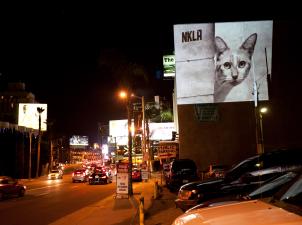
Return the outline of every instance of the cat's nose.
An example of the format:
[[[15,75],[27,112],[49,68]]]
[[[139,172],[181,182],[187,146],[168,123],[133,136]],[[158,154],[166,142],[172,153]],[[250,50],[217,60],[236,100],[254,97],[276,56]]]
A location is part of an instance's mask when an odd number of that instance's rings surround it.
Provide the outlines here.
[[[236,80],[238,77],[237,73],[236,75],[232,75],[233,80]]]

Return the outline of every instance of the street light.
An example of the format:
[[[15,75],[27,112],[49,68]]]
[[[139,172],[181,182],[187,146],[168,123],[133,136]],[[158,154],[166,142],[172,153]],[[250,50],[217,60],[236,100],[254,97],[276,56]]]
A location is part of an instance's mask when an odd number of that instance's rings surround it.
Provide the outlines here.
[[[41,116],[42,112],[46,109],[44,109],[41,107],[37,107],[37,111],[39,115],[39,126],[38,141],[37,157],[37,164],[36,177],[40,176],[39,175],[39,171],[40,157],[40,153],[41,137]]]
[[[263,131],[263,127],[262,120],[263,122],[263,117],[262,115],[266,113],[269,110],[265,107],[261,107],[263,108],[260,108],[259,113],[260,128],[261,146],[261,153],[264,153],[264,144]]]
[[[119,98],[126,99],[127,101],[127,107],[128,125],[128,159],[129,163],[128,170],[128,195],[131,196],[133,195],[132,178],[132,134],[131,130],[132,120],[132,107],[131,98],[128,97],[128,93],[124,91],[121,91],[119,95],[121,97]]]

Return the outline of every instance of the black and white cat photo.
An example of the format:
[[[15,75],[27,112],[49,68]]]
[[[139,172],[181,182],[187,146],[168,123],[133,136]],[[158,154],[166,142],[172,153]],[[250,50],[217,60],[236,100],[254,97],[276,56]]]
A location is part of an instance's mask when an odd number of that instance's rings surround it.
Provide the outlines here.
[[[252,58],[257,39],[257,33],[253,33],[236,49],[231,49],[228,45],[221,37],[217,36],[215,39],[216,54],[215,55],[215,68],[214,91],[214,102],[236,101],[236,99],[242,98],[243,95],[247,95],[252,94],[250,88],[253,84],[253,79],[250,72],[252,64]]]

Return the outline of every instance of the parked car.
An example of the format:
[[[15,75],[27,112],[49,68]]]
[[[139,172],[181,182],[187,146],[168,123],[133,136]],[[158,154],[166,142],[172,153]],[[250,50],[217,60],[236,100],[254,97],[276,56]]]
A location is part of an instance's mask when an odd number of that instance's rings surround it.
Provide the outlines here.
[[[141,169],[137,168],[138,167],[133,167],[132,170],[132,180],[135,181],[142,181],[142,176]]]
[[[86,174],[86,170],[84,169],[79,169],[75,170],[72,174],[72,180],[73,184],[75,182],[86,182],[88,179],[88,175]]]
[[[198,180],[199,179],[197,171],[197,167],[194,161],[190,159],[174,159],[170,164],[169,170],[164,173],[166,185],[170,190],[178,190],[181,185],[194,181]]]
[[[181,186],[178,193],[178,197],[175,201],[176,206],[184,210],[186,210],[204,201],[232,194],[245,194],[251,191],[270,179],[280,175],[281,172],[290,171],[297,168],[302,167],[302,149],[297,149],[295,150],[278,150],[254,156],[244,160],[233,167],[228,171],[226,173],[224,178],[215,178],[197,182],[192,182]]]
[[[235,195],[237,196],[230,195],[205,201],[187,210],[186,212],[192,211],[192,210],[200,208],[211,207],[215,206],[244,201],[255,199],[265,198],[273,196],[276,192],[277,192],[284,186],[302,174],[302,170],[300,169],[301,170],[287,172],[285,173],[281,173],[278,177],[268,181],[258,188],[252,191],[246,195]]]
[[[90,175],[88,180],[89,182],[89,184],[105,184],[112,183],[112,179],[113,179],[112,175],[111,170],[106,170],[104,167],[103,169],[99,169],[91,175]]]
[[[62,170],[54,169],[53,171],[52,169],[48,175],[48,179],[62,179],[63,177],[63,172]]]
[[[17,196],[21,197],[25,195],[26,190],[26,186],[18,182],[18,180],[11,178],[13,177],[7,176],[0,176],[0,200],[5,199],[3,198],[13,196]]]
[[[212,225],[231,225],[238,224],[242,225],[253,224],[258,224],[283,225],[287,224],[294,225],[302,224],[302,176],[301,174],[282,187],[276,194],[271,197],[258,200],[252,200],[221,205],[220,206],[191,210],[176,218],[172,224],[173,225],[198,225],[203,224]]]

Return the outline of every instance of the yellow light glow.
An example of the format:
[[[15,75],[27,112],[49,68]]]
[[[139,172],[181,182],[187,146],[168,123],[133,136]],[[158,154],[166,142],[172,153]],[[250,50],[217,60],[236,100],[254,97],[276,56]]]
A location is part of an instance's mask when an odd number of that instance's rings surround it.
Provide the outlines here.
[[[266,113],[268,109],[265,107],[264,107],[260,109],[261,114],[262,113]]]
[[[127,98],[127,93],[125,91],[121,91],[119,95],[121,99],[122,98],[124,98],[122,99]]]

